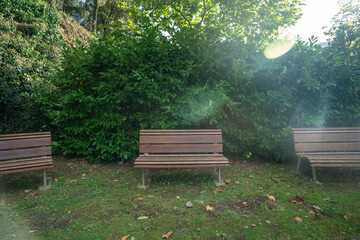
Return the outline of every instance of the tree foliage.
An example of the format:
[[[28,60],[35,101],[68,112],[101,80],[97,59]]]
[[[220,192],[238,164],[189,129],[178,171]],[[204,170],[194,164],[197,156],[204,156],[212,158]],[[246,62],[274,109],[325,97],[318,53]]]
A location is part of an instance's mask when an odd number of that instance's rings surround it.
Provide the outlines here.
[[[41,104],[34,101],[39,90],[44,84],[44,80],[52,70],[54,61],[58,59],[56,52],[57,46],[60,42],[59,37],[58,25],[60,24],[60,15],[41,1],[19,0],[6,1],[2,0],[0,3],[0,133],[14,132],[37,131],[43,128],[45,124],[45,117],[41,109]]]

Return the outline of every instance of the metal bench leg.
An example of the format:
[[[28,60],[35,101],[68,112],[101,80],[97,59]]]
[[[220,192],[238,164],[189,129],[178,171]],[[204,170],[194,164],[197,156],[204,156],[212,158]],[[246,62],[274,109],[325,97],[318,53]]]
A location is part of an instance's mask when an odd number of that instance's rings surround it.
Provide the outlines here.
[[[43,172],[43,177],[44,187],[47,187],[47,173],[45,168]]]
[[[142,169],[142,186],[145,186],[145,169]]]
[[[314,167],[312,167],[312,176],[314,181],[316,182],[316,168]]]
[[[219,166],[218,171],[218,181],[220,184],[221,180],[221,169]]]
[[[301,159],[301,157],[298,157],[297,166],[296,172],[299,173],[300,169]]]
[[[216,174],[217,173],[216,168],[215,166],[214,170],[214,174]]]

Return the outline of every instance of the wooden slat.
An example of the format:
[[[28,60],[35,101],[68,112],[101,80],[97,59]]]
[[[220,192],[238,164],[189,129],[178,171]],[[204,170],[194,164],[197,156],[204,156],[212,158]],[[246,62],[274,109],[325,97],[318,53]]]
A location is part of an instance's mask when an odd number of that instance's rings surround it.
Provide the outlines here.
[[[357,133],[351,132],[347,133],[330,133],[324,134],[320,133],[302,134],[295,134],[294,137],[294,142],[345,142],[360,142],[360,132]]]
[[[333,159],[331,160],[310,160],[311,165],[312,164],[323,163],[329,163],[334,164],[332,163],[344,164],[348,163],[351,164],[356,163],[360,164],[360,160],[339,160]]]
[[[176,145],[172,144],[174,145],[140,145],[139,148],[139,152],[142,153],[205,153],[214,152],[218,153],[223,151],[222,146],[222,144],[180,144]]]
[[[37,133],[30,133],[16,134],[12,134],[0,135],[0,141],[5,141],[9,140],[22,139],[45,137],[51,137],[51,133],[49,132],[39,132]]]
[[[328,163],[330,164],[325,164],[321,163],[323,164],[311,164],[312,167],[360,167],[360,164],[334,164]]]
[[[139,161],[135,162],[135,165],[142,164],[156,165],[173,164],[179,165],[184,164],[182,165],[193,164],[222,164],[227,162],[225,161],[211,161],[207,160],[207,161],[172,161],[155,161],[157,162],[149,161]]]
[[[310,159],[317,160],[326,160],[337,159],[342,160],[340,159],[347,160],[355,160],[360,159],[360,155],[328,155],[330,154],[324,155],[307,155],[305,154],[300,156],[305,157],[306,157]]]
[[[0,175],[15,173],[23,172],[32,171],[47,169],[50,169],[54,167],[52,166],[43,166],[39,167],[35,167],[27,168],[12,170],[2,171],[0,171]]]
[[[37,148],[17,149],[10,150],[0,151],[0,160],[13,159],[20,158],[24,158],[42,156],[51,155],[51,147],[39,147]]]
[[[227,167],[230,165],[228,164],[209,164],[205,165],[134,165],[134,168],[208,168],[223,167]]]
[[[151,162],[156,161],[160,162],[173,161],[181,161],[185,162],[198,161],[227,161],[227,158],[224,157],[220,158],[221,157],[213,158],[200,158],[190,157],[192,158],[185,157],[167,158],[145,158],[147,157],[140,158],[140,157],[135,160],[135,162],[141,161],[139,162],[147,162],[145,161]]]
[[[214,153],[208,154],[201,153],[197,154],[193,154],[188,153],[182,154],[158,154],[155,153],[151,154],[147,154],[149,155],[142,154],[141,153],[139,157],[145,157],[149,158],[154,157],[152,158],[163,157],[210,157],[223,157],[223,154]]]
[[[150,135],[140,136],[140,144],[144,144],[165,143],[222,143],[222,135],[218,134],[216,135],[168,135],[154,136]]]
[[[22,169],[36,167],[49,166],[53,166],[52,162],[48,163],[50,162],[43,163],[41,162],[37,162],[35,163],[24,165],[20,165],[10,166],[5,168],[4,166],[4,168],[0,166],[0,171],[5,171],[9,170]]]
[[[219,129],[176,129],[170,130],[156,129],[150,130],[152,129],[147,129],[145,130],[140,130],[140,134],[149,133],[189,133],[187,134],[194,133],[201,133],[212,132],[221,133],[221,130]]]
[[[41,164],[47,163],[51,163],[53,162],[51,157],[46,157],[42,158],[32,158],[22,159],[7,161],[0,161],[0,169],[3,168],[14,166],[20,166],[25,165],[23,166],[39,163],[43,163]]]
[[[360,127],[352,127],[344,128],[340,127],[336,127],[334,128],[292,128],[292,131],[295,133],[299,133],[316,132],[344,132],[348,131],[352,132],[356,131],[360,131]]]
[[[47,146],[51,145],[51,138],[49,137],[41,137],[39,138],[31,138],[12,140],[4,141],[0,141],[0,150],[10,149],[25,148],[32,147]]]
[[[356,143],[351,142],[347,143],[295,143],[295,151],[298,152],[316,152],[335,151],[340,151],[344,152],[349,151],[360,151],[360,143]]]

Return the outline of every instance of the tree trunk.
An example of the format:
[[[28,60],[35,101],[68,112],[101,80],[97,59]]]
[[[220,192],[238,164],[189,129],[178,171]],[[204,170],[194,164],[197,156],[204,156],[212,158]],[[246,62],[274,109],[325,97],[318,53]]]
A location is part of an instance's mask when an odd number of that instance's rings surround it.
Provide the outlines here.
[[[93,24],[92,29],[95,34],[97,30],[97,18],[99,7],[99,0],[94,0],[93,18]]]

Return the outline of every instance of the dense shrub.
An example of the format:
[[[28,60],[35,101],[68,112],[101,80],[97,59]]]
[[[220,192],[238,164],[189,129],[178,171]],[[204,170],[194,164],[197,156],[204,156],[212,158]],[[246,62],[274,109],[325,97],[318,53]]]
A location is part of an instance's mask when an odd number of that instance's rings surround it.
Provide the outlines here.
[[[44,79],[51,73],[54,63],[58,58],[56,51],[57,46],[59,43],[59,33],[57,27],[60,23],[60,17],[57,11],[50,8],[44,3],[40,1],[22,0],[17,0],[7,1],[1,0],[0,3],[0,133],[35,131],[42,130],[45,126],[47,121],[42,109],[42,103],[38,101],[39,91],[44,88],[45,84]]]

